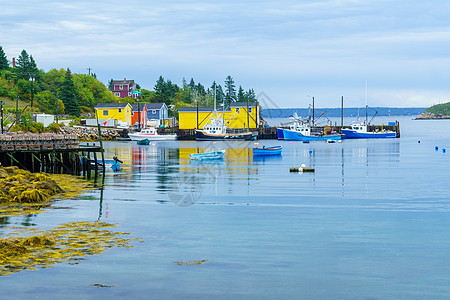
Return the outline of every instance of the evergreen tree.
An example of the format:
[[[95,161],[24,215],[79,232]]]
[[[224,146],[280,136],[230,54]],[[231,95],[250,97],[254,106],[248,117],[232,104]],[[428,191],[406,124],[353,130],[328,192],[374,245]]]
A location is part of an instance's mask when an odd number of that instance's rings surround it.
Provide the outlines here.
[[[249,89],[246,93],[245,95],[246,101],[251,102],[256,102],[257,98],[256,100],[256,95],[253,89]]]
[[[9,68],[9,67],[8,63],[7,58],[2,48],[2,46],[0,46],[0,71],[3,70],[5,70]]]
[[[245,96],[244,89],[243,90],[242,86],[239,86],[238,94],[237,97],[237,101],[240,102],[246,102],[247,100]]]
[[[222,88],[221,85],[217,85],[216,92],[216,99],[217,103],[225,104],[225,93],[224,93]]]
[[[108,88],[111,92],[113,89],[113,79],[111,79],[108,83]]]
[[[225,81],[225,103],[228,107],[231,103],[236,101],[236,93],[234,81],[230,75],[228,75]]]
[[[80,108],[76,100],[76,89],[74,83],[72,79],[72,75],[70,69],[68,68],[66,72],[64,81],[60,89],[59,97],[63,102],[65,107],[65,111],[67,114],[79,117],[80,113]]]
[[[29,79],[30,77],[30,63],[31,65],[29,54],[24,50],[23,49],[17,60],[16,65],[15,71],[18,77],[18,78],[25,79]]]
[[[190,90],[195,90],[195,83],[192,77],[189,84],[189,87],[192,89]]]

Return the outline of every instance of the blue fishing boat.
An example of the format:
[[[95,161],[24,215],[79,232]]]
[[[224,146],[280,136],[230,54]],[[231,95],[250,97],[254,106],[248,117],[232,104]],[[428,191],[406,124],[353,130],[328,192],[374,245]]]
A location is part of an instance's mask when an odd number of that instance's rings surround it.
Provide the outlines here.
[[[225,154],[225,150],[221,150],[217,151],[202,153],[197,153],[189,154],[189,158],[192,160],[208,160],[219,159],[223,159]]]
[[[282,137],[278,134],[278,139],[288,140],[295,141],[316,141],[339,140],[343,139],[341,134],[328,134],[330,135],[318,133],[316,134],[312,134],[311,127],[307,124],[300,124],[296,123],[293,125],[291,125],[289,129],[283,129]],[[277,132],[278,133],[278,129]]]
[[[365,124],[352,124],[350,129],[348,128],[344,129],[341,129],[341,133],[343,134],[343,138],[346,139],[354,139],[379,138],[396,138],[397,136],[397,132],[389,130],[379,130],[373,131],[373,132],[368,130],[368,126]]]
[[[282,146],[277,146],[267,147],[263,146],[262,148],[253,148],[253,156],[268,156],[281,155],[282,151]]]

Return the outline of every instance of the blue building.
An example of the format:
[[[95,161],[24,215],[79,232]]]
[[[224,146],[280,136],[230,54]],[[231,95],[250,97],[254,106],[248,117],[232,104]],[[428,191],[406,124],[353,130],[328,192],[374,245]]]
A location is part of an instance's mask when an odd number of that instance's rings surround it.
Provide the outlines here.
[[[173,126],[173,118],[169,118],[168,113],[168,108],[166,104],[164,103],[146,103],[147,113],[147,125],[149,126],[162,127],[164,123],[167,126]]]

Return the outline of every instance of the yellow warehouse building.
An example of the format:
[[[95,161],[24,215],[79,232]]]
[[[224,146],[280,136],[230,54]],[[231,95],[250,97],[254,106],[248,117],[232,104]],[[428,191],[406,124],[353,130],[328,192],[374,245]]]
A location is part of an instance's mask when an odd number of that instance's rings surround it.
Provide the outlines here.
[[[225,125],[230,128],[236,129],[241,128],[257,128],[260,120],[259,115],[260,108],[259,103],[251,102],[248,103],[248,111],[247,108],[247,102],[235,102],[230,105],[230,107],[224,111],[220,108],[217,109],[217,118],[225,118]],[[198,107],[198,112],[196,107],[180,107],[178,112],[179,114],[179,129],[196,129],[198,124],[198,129],[202,129],[204,125],[208,124],[212,118],[214,118],[214,107]]]

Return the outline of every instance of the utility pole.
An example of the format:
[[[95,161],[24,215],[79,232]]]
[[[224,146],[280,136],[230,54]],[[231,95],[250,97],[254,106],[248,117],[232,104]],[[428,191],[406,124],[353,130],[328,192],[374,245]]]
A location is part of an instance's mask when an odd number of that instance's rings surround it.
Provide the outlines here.
[[[1,134],[5,133],[4,132],[3,123],[3,108],[4,102],[2,101],[0,101],[1,105]]]
[[[90,76],[91,74],[91,70],[93,69],[89,67],[88,69],[87,67],[88,73]]]
[[[33,100],[34,84],[33,85],[34,78],[34,74],[32,73],[30,74],[31,88],[31,109],[33,106]]]

